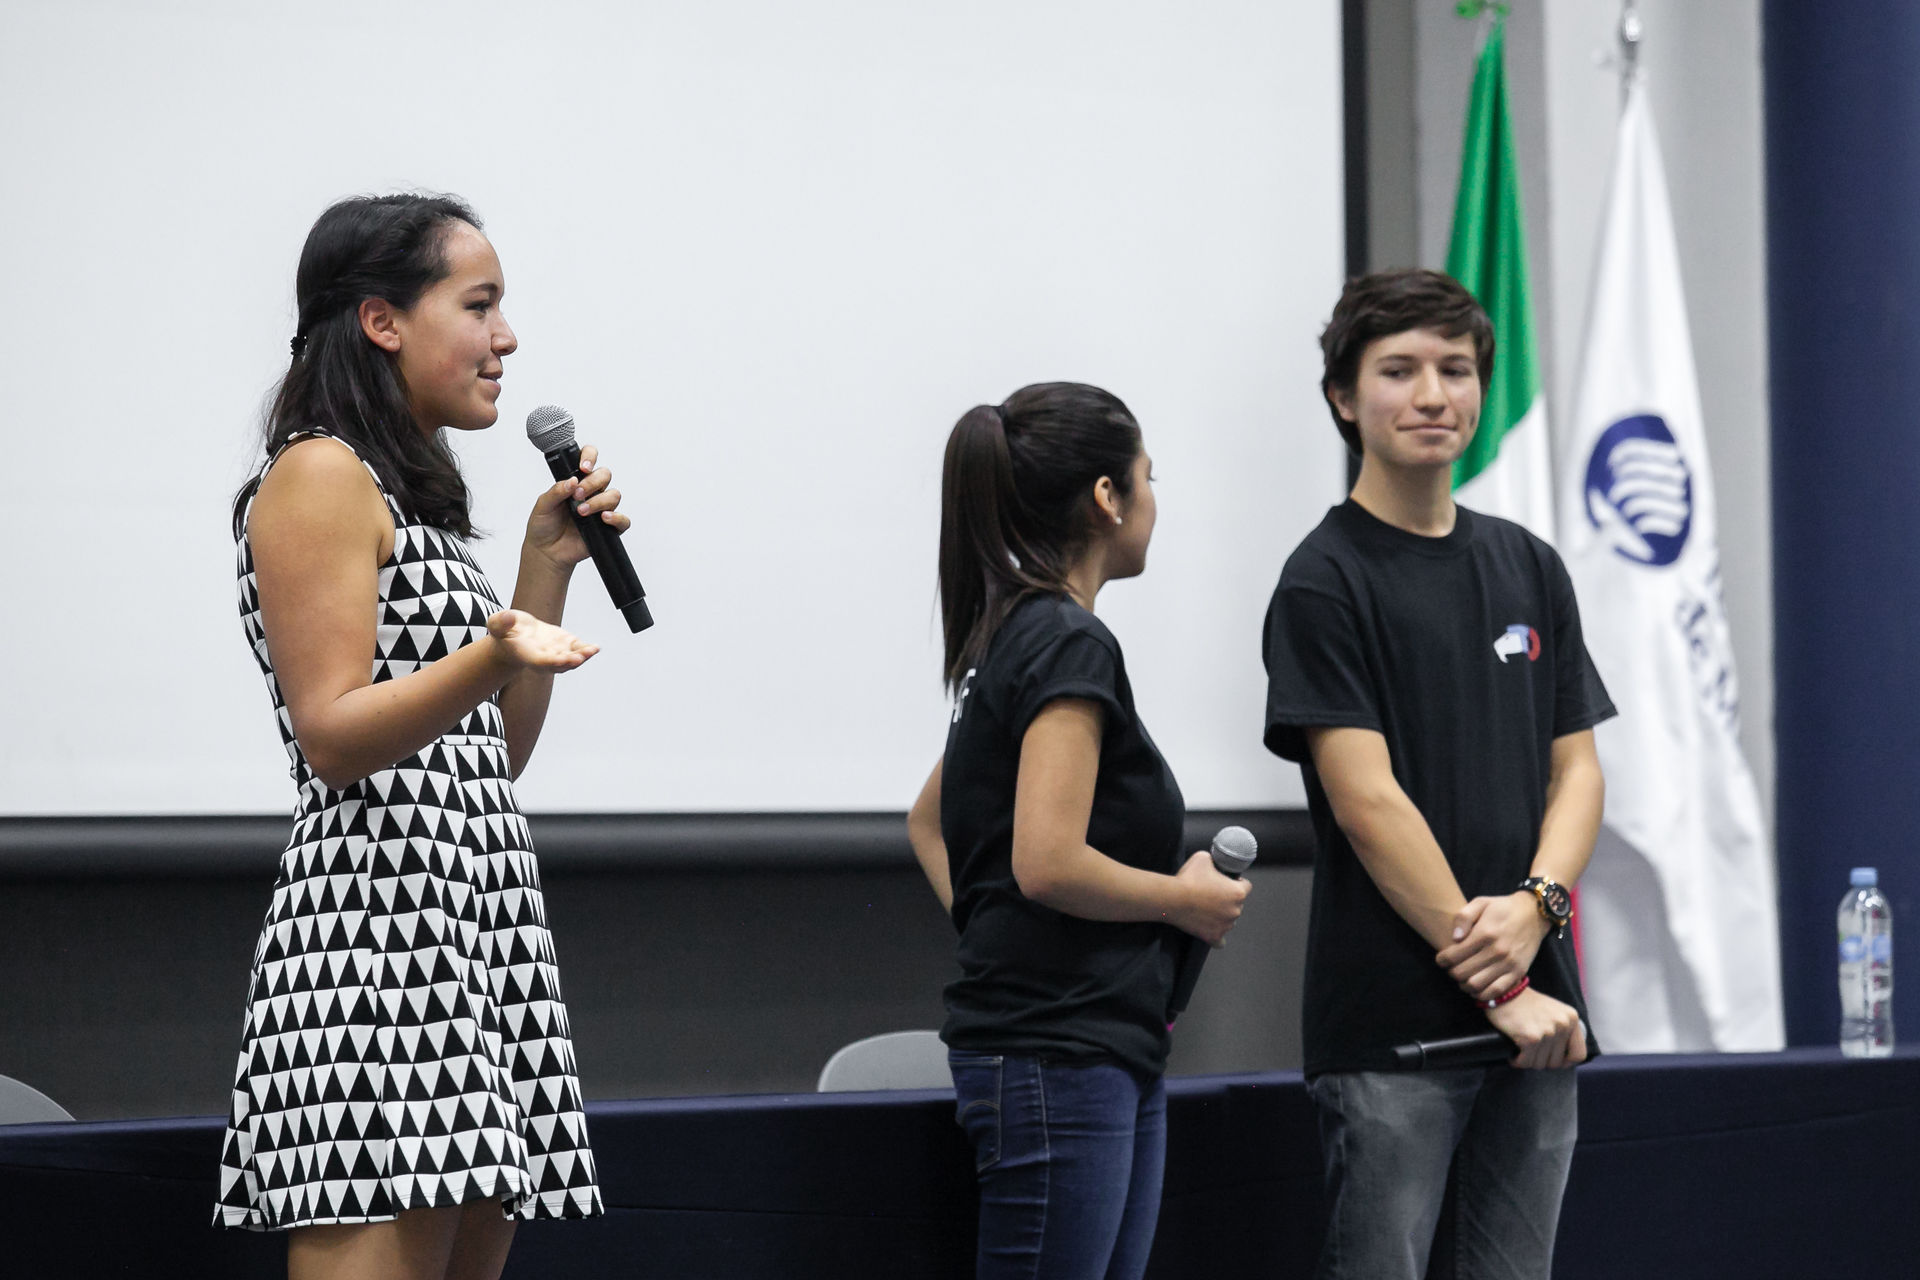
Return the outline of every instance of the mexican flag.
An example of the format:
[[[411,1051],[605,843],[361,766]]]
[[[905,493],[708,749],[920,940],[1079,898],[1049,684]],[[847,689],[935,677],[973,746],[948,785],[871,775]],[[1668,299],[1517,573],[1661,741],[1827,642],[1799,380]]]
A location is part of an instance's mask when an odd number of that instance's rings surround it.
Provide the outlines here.
[[[1547,422],[1536,351],[1525,249],[1521,197],[1504,66],[1504,21],[1496,18],[1480,55],[1472,87],[1446,271],[1474,294],[1490,316],[1495,334],[1495,359],[1476,438],[1455,465],[1453,482],[1457,499],[1474,510],[1514,520],[1550,543],[1554,536],[1553,491]]]

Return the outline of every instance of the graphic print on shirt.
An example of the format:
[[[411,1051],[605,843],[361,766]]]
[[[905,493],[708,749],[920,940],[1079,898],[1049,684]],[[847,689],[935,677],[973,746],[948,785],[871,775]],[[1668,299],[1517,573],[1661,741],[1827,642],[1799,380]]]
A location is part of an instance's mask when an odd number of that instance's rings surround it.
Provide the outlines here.
[[[1541,643],[1538,631],[1526,623],[1515,623],[1508,626],[1505,632],[1493,642],[1494,652],[1502,664],[1506,664],[1510,656],[1524,655],[1530,662],[1537,661],[1541,652]]]
[[[970,668],[965,674],[955,695],[952,723],[958,724],[962,717],[966,700],[971,690],[971,685],[978,668]]]

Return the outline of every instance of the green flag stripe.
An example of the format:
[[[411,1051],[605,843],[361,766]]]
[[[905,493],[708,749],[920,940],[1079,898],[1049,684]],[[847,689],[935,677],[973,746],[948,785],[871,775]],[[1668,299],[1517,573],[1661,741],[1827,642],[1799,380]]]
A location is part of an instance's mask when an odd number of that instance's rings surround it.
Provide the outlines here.
[[[1521,197],[1504,70],[1504,20],[1496,19],[1479,59],[1472,88],[1446,271],[1476,295],[1489,314],[1496,336],[1496,357],[1477,435],[1468,450],[1454,463],[1455,488],[1479,475],[1493,461],[1507,432],[1520,421],[1539,395],[1539,382],[1526,263]]]

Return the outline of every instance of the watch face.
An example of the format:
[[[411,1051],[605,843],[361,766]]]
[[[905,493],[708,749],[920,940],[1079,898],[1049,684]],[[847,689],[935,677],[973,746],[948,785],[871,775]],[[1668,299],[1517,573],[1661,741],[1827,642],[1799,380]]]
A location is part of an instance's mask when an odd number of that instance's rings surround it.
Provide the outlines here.
[[[1572,904],[1570,894],[1565,887],[1555,882],[1543,886],[1543,901],[1549,913],[1557,920],[1567,920],[1571,917]]]

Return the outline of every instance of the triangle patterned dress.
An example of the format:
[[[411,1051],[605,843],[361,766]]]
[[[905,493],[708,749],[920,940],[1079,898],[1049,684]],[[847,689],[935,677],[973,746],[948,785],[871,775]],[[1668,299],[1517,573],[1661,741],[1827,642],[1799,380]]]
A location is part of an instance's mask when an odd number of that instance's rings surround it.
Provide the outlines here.
[[[569,1031],[528,826],[514,799],[501,707],[491,698],[427,748],[339,791],[315,776],[291,730],[262,627],[244,518],[237,546],[239,603],[246,634],[267,683],[298,792],[295,822],[257,946],[220,1165],[216,1224],[258,1230],[387,1220],[406,1209],[496,1198],[509,1218],[581,1218],[603,1212]],[[387,496],[395,528],[394,553],[380,569],[374,683],[407,675],[485,634],[485,618],[502,607],[460,537],[413,521]]]

